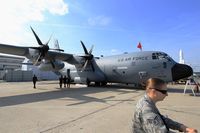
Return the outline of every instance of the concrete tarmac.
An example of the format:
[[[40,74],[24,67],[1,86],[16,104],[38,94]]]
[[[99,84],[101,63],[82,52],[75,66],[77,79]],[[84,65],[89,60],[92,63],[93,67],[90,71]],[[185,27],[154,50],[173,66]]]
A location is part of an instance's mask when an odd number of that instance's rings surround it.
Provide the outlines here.
[[[131,121],[136,103],[144,94],[144,90],[138,89],[133,89],[132,87],[128,87],[124,85],[109,85],[105,87],[87,87],[83,85],[71,85],[71,88],[64,88],[60,89],[58,86],[58,81],[43,81],[37,83],[37,89],[33,89],[32,82],[14,82],[10,83],[4,82],[0,82],[0,132],[5,133],[79,133],[131,133]],[[195,128],[200,132],[200,95],[194,96],[191,95],[191,90],[187,90],[187,94],[183,95],[183,91],[184,85],[168,85],[169,91],[169,96],[163,101],[158,103],[158,108],[160,109],[161,113],[175,120]]]

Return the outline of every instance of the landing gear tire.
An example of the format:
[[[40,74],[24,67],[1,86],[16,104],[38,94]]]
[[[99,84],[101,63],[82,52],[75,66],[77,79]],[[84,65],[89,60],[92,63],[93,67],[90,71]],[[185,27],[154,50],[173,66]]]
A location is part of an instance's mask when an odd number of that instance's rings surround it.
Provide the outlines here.
[[[101,86],[106,86],[107,84],[107,82],[101,82]]]
[[[86,82],[88,88],[89,86],[90,88],[90,80],[88,78]]]
[[[95,86],[100,86],[100,82],[95,82]]]

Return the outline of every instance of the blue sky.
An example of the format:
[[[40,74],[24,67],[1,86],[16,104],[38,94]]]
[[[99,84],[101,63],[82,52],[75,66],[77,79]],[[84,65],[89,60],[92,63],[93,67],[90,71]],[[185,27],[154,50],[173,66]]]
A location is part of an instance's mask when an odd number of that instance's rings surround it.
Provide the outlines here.
[[[179,50],[182,49],[184,54],[185,62],[195,66],[200,66],[200,60],[199,56],[200,46],[200,0],[118,0],[63,0],[54,0],[50,1],[46,0],[29,0],[28,2],[25,0],[8,0],[7,2],[3,1],[0,7],[1,10],[0,17],[4,19],[0,23],[0,42],[16,45],[33,46],[37,45],[34,37],[30,29],[30,25],[34,28],[36,32],[45,43],[53,33],[53,36],[49,46],[53,46],[54,38],[59,39],[60,47],[68,53],[83,53],[83,50],[80,44],[80,39],[84,42],[88,49],[90,49],[91,45],[94,45],[94,49],[93,53],[95,56],[119,54],[125,52],[129,52],[140,51],[137,47],[138,42],[140,41],[145,51],[156,50],[166,52],[178,62],[179,56]]]

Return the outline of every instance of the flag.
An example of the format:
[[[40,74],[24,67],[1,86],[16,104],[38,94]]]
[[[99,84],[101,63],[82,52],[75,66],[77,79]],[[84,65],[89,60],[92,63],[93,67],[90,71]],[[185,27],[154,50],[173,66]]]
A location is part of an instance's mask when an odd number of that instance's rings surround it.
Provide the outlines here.
[[[137,46],[137,48],[139,48],[142,52],[142,46],[140,42],[139,43]]]

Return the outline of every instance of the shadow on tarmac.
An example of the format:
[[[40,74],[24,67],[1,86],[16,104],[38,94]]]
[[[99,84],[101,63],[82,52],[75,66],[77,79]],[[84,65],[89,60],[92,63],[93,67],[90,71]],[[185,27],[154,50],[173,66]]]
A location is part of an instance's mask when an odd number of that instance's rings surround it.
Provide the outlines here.
[[[183,93],[184,89],[171,88],[168,88],[168,92],[173,93]]]
[[[111,85],[112,86],[98,87],[90,87],[72,88],[65,88],[59,89],[61,88],[55,88],[57,89],[53,91],[43,92],[39,93],[27,94],[12,96],[0,97],[0,107],[11,106],[22,104],[38,102],[43,101],[51,100],[55,99],[68,98],[72,98],[71,100],[81,101],[79,103],[71,104],[72,105],[67,105],[65,106],[70,106],[74,105],[87,103],[92,102],[98,102],[105,103],[115,97],[116,96],[111,94],[111,95],[102,99],[90,96],[86,96],[89,94],[92,94],[109,91],[118,92],[120,92],[116,95],[119,95],[131,93],[138,93],[138,90],[129,89],[129,90],[122,89],[122,87],[113,86]],[[42,87],[41,88],[41,90],[44,90]],[[67,99],[65,100],[69,100],[71,99]]]
[[[180,93],[184,94],[184,89],[170,88],[168,88],[168,92],[171,93]],[[189,94],[190,96],[194,96],[191,89],[187,89],[185,93],[185,94]],[[200,97],[200,93],[195,93],[196,95],[196,97]]]

